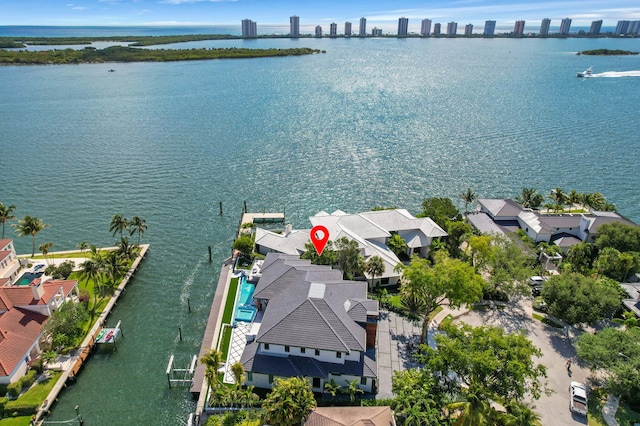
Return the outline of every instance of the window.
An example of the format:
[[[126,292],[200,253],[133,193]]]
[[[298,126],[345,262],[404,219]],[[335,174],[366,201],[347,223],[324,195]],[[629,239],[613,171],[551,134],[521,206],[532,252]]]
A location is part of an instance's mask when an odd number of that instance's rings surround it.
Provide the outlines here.
[[[273,383],[273,379],[274,379],[273,375],[269,375],[268,377],[268,381],[270,384]]]
[[[247,372],[247,381],[251,382],[252,380],[252,372]]]
[[[367,383],[367,379],[366,377],[362,377],[360,381],[360,383],[361,385],[365,385],[366,387]]]
[[[320,388],[321,386],[321,382],[320,378],[318,378],[314,377],[313,379],[312,377],[312,387],[315,388]]]
[[[382,286],[383,285],[388,285],[389,283],[389,277],[385,277],[387,278],[382,278],[380,282]]]
[[[320,356],[320,350],[316,349],[315,352],[315,356]]]
[[[302,347],[300,349],[300,353],[304,354],[305,352],[306,354],[306,348]]]
[[[336,352],[336,358],[342,358],[342,353],[340,352]]]
[[[267,343],[264,344],[264,349],[267,350],[269,350],[269,344]]]
[[[284,350],[287,354],[288,353],[290,352],[290,347],[285,345]]]

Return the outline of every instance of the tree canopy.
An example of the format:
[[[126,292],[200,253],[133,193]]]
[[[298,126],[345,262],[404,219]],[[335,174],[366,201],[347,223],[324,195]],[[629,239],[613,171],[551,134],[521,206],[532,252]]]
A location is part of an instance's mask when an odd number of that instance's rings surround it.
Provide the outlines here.
[[[424,200],[422,204],[423,208],[423,212],[419,213],[416,217],[428,217],[435,221],[438,225],[444,229],[447,229],[447,222],[451,220],[460,221],[462,217],[459,211],[455,206],[450,198],[445,198],[431,197]]]
[[[598,229],[599,234],[595,241],[595,245],[600,249],[610,247],[622,252],[640,252],[640,226],[636,226],[618,222],[614,222],[601,225]]]
[[[522,332],[506,333],[503,328],[490,326],[472,327],[466,324],[456,325],[450,322],[445,322],[442,327],[443,333],[436,336],[437,350],[423,346],[426,353],[420,357],[434,372],[438,372],[444,377],[450,377],[450,373],[455,373],[458,380],[468,387],[479,389],[484,397],[505,403],[512,400],[520,401],[527,395],[537,399],[546,389],[546,366],[534,362],[533,357],[539,358],[543,353]]]
[[[336,262],[339,269],[343,271],[344,277],[346,279],[353,279],[362,272],[363,262],[364,259],[360,253],[360,249],[357,241],[346,238],[347,237],[342,237],[335,241],[334,245],[336,252]]]
[[[310,260],[312,264],[321,265],[328,265],[332,266],[336,264],[337,258],[336,252],[333,247],[333,242],[329,240],[326,245],[320,256],[318,254],[312,242],[308,241],[305,245],[305,252],[301,254],[301,259],[306,259]]]
[[[618,283],[607,280],[590,278],[577,273],[567,273],[553,276],[543,286],[541,294],[548,307],[548,313],[570,324],[591,323],[611,315],[620,305],[622,299]]]
[[[309,414],[317,405],[312,390],[311,385],[305,378],[299,377],[292,377],[286,379],[276,378],[273,383],[272,390],[266,397],[262,405],[262,409],[265,422],[272,425],[287,426],[298,426]]]
[[[253,250],[254,244],[254,240],[250,236],[246,235],[240,235],[234,242],[232,246],[233,250],[238,250],[241,254],[247,257],[251,256]]]
[[[53,348],[66,347],[73,345],[75,340],[83,335],[83,326],[89,315],[84,304],[80,303],[66,302],[61,305],[51,316],[45,326],[44,330],[44,334],[51,337],[51,343]]]
[[[481,297],[484,282],[471,265],[456,259],[452,259],[446,256],[439,256],[434,266],[431,268],[429,261],[414,255],[409,265],[402,267],[402,280],[400,289],[402,304],[422,320],[421,343],[426,337],[430,320],[430,315],[437,307],[446,303],[453,307],[475,302]]]

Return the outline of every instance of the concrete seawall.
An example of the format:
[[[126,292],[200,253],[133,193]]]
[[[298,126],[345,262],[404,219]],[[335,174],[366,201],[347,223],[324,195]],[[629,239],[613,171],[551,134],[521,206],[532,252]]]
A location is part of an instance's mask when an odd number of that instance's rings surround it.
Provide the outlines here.
[[[123,278],[103,311],[99,316],[83,341],[79,349],[74,356],[74,361],[65,369],[55,385],[48,395],[45,401],[38,410],[35,420],[38,424],[42,424],[42,418],[46,415],[64,387],[68,379],[74,377],[88,356],[95,343],[95,338],[99,331],[104,325],[111,311],[116,304],[119,297],[125,289],[130,280],[132,279],[137,269],[149,250],[149,244],[140,245],[141,251]]]

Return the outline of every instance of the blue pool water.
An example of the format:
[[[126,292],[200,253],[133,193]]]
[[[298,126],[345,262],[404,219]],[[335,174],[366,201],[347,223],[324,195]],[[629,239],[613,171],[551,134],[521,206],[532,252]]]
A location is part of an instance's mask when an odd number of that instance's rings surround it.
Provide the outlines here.
[[[42,276],[44,272],[32,273],[26,272],[28,273],[25,273],[17,280],[15,285],[20,286],[26,286],[30,284],[33,280]]]
[[[240,284],[240,294],[237,301],[234,317],[235,321],[241,321],[250,322],[254,319],[257,309],[251,305],[252,296],[255,290],[255,286],[246,282],[246,278],[242,277]]]

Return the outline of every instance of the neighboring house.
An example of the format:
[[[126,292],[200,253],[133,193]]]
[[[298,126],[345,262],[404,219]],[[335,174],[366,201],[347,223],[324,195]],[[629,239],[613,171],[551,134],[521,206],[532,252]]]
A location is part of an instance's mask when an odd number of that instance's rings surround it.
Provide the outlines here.
[[[50,280],[42,283],[38,277],[30,285],[20,286],[6,286],[0,287],[0,383],[5,384],[15,382],[26,373],[29,363],[41,353],[39,343],[41,339],[43,328],[49,316],[67,300],[76,300],[79,293],[77,281],[65,280]]]
[[[479,211],[468,214],[467,217],[470,223],[483,233],[493,233],[504,234],[522,229],[532,239],[537,243],[542,242],[554,243],[566,251],[572,246],[580,242],[594,242],[598,235],[598,228],[603,224],[616,222],[634,225],[636,224],[615,212],[604,212],[594,211],[578,214],[574,213],[550,214],[523,208],[513,200],[507,199],[478,199]]]
[[[253,296],[260,311],[251,330],[256,330],[254,335],[247,336],[248,343],[240,360],[246,372],[246,384],[269,389],[275,377],[307,377],[314,392],[322,392],[326,383],[332,380],[341,385],[357,380],[361,389],[367,392],[375,392],[377,375],[375,355],[378,309],[378,301],[367,299],[367,286],[365,282],[347,281],[342,279],[342,273],[327,266],[315,265],[294,255],[269,253],[262,264],[262,271]]]
[[[636,317],[640,318],[640,283],[636,282],[634,283],[621,283],[620,285],[627,294],[629,298],[625,298],[622,302],[623,306],[628,310],[634,312]],[[638,275],[636,273],[636,278]]]
[[[0,239],[0,286],[7,285],[11,285],[17,277],[20,266],[15,250],[12,239]]]
[[[376,406],[374,407],[318,407],[314,409],[302,426],[397,426],[390,406]]]
[[[350,240],[356,241],[365,260],[373,256],[378,256],[384,261],[385,271],[381,276],[375,276],[382,286],[397,284],[401,274],[393,270],[400,261],[396,254],[391,251],[387,245],[393,234],[397,234],[404,239],[407,244],[406,255],[410,256],[414,254],[424,257],[428,256],[429,249],[434,239],[449,236],[445,231],[429,218],[417,218],[413,216],[405,209],[393,209],[351,214],[338,210],[330,214],[323,211],[309,218],[313,226],[321,225],[326,227],[329,232],[329,240],[334,241],[344,237]],[[291,254],[300,254],[306,251],[304,244],[309,241],[309,230],[292,231],[289,226],[282,235],[256,228],[256,251],[265,254],[272,252]],[[365,273],[367,280],[372,278]]]

